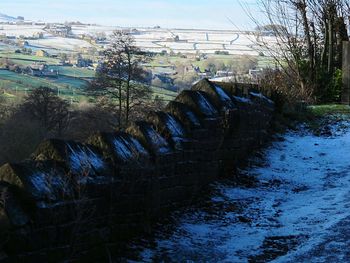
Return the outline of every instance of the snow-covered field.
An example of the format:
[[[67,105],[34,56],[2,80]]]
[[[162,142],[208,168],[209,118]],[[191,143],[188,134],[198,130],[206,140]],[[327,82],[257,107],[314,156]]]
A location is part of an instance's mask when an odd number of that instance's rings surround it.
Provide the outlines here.
[[[186,30],[176,29],[170,30],[157,29],[151,30],[139,29],[140,34],[135,36],[137,43],[141,44],[140,47],[146,49],[151,46],[152,50],[170,49],[176,52],[193,53],[200,51],[211,54],[215,53],[215,51],[226,51],[231,54],[248,55],[258,55],[259,51],[256,49],[252,49],[252,47],[256,41],[255,37],[253,35],[235,31],[224,31]],[[176,36],[179,36],[180,42],[171,42],[170,39]],[[156,43],[160,45],[157,47],[153,47],[152,44]],[[185,41],[187,43],[182,43],[181,41]],[[273,41],[269,39],[268,42]]]
[[[30,37],[38,33],[44,33],[43,26],[29,25],[0,25],[0,34],[5,34],[8,36],[21,37],[19,36]]]
[[[91,44],[83,40],[70,38],[59,37],[53,36],[49,36],[51,37],[46,37],[43,39],[34,40],[30,40],[28,41],[30,45],[31,45],[48,49],[55,49],[65,51],[76,51],[82,48],[94,47]]]
[[[256,48],[251,48],[257,40],[252,33],[248,33],[235,31],[221,30],[201,30],[142,28],[137,28],[138,33],[134,34],[137,46],[147,51],[155,51],[159,52],[163,50],[178,52],[189,53],[194,54],[199,51],[210,54],[215,53],[215,51],[226,51],[231,54],[237,54],[256,55],[259,53]],[[90,43],[80,39],[64,38],[54,36],[45,31],[43,25],[28,25],[2,24],[0,27],[0,34],[18,38],[22,36],[27,37],[32,37],[40,33],[44,33],[44,39],[36,40],[28,40],[30,45],[39,48],[68,51],[72,51],[82,47],[91,47]],[[90,25],[72,26],[72,33],[77,36],[86,35],[96,36],[103,32],[108,38],[112,35],[113,31],[122,29],[121,27]],[[264,38],[269,43],[273,43],[274,38]],[[177,35],[180,41],[173,41]],[[101,44],[94,47],[104,46]]]
[[[152,243],[144,239],[143,244],[154,244],[149,246],[134,244],[134,250],[140,250],[141,262],[267,262],[271,261],[278,262],[350,262],[350,228],[350,122],[340,122],[331,126],[332,136],[316,136],[302,129],[297,132],[289,132],[264,151],[261,165],[261,157],[252,162],[251,166],[240,174],[247,176],[255,176],[258,182],[246,187],[223,183],[219,183],[213,186],[216,192],[208,202],[198,208],[192,208],[183,214],[174,215],[174,228],[170,232],[168,227],[158,231]],[[325,134],[329,135],[327,129]]]

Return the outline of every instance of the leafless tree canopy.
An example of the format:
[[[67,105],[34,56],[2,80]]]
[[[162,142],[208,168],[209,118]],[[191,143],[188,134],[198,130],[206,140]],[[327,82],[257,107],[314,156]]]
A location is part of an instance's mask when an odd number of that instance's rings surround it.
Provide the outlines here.
[[[45,87],[41,87],[36,89],[26,97],[24,102],[21,107],[21,111],[27,114],[34,120],[40,122],[43,127],[49,132],[55,132],[55,135],[61,136],[64,129],[67,128],[69,120],[69,104],[64,100],[60,98],[56,95],[52,89]]]
[[[259,0],[261,11],[265,14],[268,25],[264,25],[251,15],[252,20],[256,23],[257,29],[265,30],[256,36],[257,40],[258,46],[268,52],[275,60],[278,67],[287,77],[291,82],[287,85],[301,98],[307,98],[311,100],[318,100],[325,101],[336,96],[337,80],[341,69],[342,53],[342,42],[349,40],[348,30],[350,23],[350,5],[348,1],[343,0]],[[271,45],[271,39],[266,38],[266,30],[272,33],[275,38],[275,43]]]
[[[119,116],[118,121],[119,126],[124,126],[129,122],[130,116],[133,110],[141,106],[150,99],[151,91],[147,85],[141,84],[146,78],[147,73],[143,70],[142,65],[149,60],[149,56],[135,46],[134,39],[131,35],[119,31],[115,31],[113,37],[113,41],[110,47],[104,51],[104,61],[96,78],[90,89],[95,95],[106,96],[114,100],[116,103]]]

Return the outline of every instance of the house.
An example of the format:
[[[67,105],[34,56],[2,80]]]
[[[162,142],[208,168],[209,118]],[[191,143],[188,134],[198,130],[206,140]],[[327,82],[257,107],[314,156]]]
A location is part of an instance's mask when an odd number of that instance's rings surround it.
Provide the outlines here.
[[[86,59],[80,56],[75,60],[73,60],[71,61],[74,67],[75,66],[81,68],[91,67],[93,63],[94,62],[90,59]]]
[[[35,52],[36,56],[41,57],[48,57],[49,56],[48,52],[47,52],[44,50],[39,50]]]
[[[43,39],[44,37],[44,33],[42,32],[37,32],[33,34],[33,38],[36,39]]]
[[[34,64],[32,64],[26,68],[26,73],[33,76],[41,77],[43,72],[48,68],[46,64],[32,63]]]
[[[53,69],[49,69],[49,68],[46,64],[34,63],[27,67],[25,73],[32,76],[41,77],[58,77],[58,71]]]
[[[37,22],[34,22],[34,25],[41,26],[45,26],[46,24],[46,22],[42,22],[41,21]]]
[[[177,35],[169,38],[166,38],[166,41],[169,42],[185,43],[188,43],[188,40],[179,39],[181,38]]]
[[[158,73],[153,76],[153,81],[154,79],[158,79],[162,82],[160,83],[167,84],[173,86],[174,86],[174,79],[170,77],[170,74],[164,73]]]
[[[212,75],[213,74],[209,71],[205,71],[207,72],[201,72],[196,74],[202,79],[203,78],[210,78]]]
[[[134,28],[134,29],[131,30],[131,34],[134,35],[141,35],[141,32],[138,30]]]
[[[72,27],[68,25],[56,24],[49,24],[43,29],[49,32],[54,35],[64,37],[69,37],[71,34],[72,36]]]
[[[215,77],[230,77],[235,75],[235,73],[231,71],[219,70],[218,72],[217,70]]]
[[[249,76],[254,80],[255,80],[259,79],[262,75],[263,74],[263,70],[261,69],[250,69],[249,72]]]

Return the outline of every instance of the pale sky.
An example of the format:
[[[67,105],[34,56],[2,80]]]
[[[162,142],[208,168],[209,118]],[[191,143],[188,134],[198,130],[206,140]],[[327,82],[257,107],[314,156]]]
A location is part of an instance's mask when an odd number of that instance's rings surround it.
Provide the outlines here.
[[[32,20],[39,20],[51,22],[78,21],[77,20],[87,23],[96,23],[104,25],[123,26],[153,26],[157,25],[164,27],[199,28],[224,29],[237,29],[229,21],[229,19],[233,21],[236,26],[243,30],[254,27],[241,5],[247,6],[259,17],[259,12],[253,10],[256,9],[256,0],[165,0],[163,1],[157,0],[61,0],[57,1],[39,0],[0,0],[0,12],[12,16],[23,16],[27,19]]]

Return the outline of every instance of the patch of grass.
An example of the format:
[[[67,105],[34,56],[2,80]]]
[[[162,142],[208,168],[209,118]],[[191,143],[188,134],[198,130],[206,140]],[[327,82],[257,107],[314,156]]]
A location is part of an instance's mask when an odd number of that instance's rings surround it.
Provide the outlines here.
[[[83,78],[74,78],[67,76],[73,71],[65,72],[68,73],[66,76],[60,74],[59,78],[43,78],[20,74],[6,70],[0,70],[0,88],[5,90],[8,94],[7,98],[12,99],[18,96],[22,96],[26,94],[32,90],[41,86],[45,86],[54,89],[61,96],[67,99],[75,101],[79,101],[92,98],[87,95],[84,89],[89,83]],[[165,102],[172,100],[176,97],[177,93],[172,91],[161,88],[155,87],[151,87],[153,94],[153,98],[157,97],[156,96]],[[78,69],[72,69],[77,71],[82,75],[87,73]]]
[[[15,95],[5,92],[2,94],[6,99],[12,99],[16,97]]]
[[[284,132],[286,128],[294,130],[302,123],[314,134],[331,134],[329,127],[350,118],[350,106],[338,104],[327,104],[325,105],[315,105],[309,106],[302,108],[290,108],[282,113],[275,115],[275,119],[273,123],[273,130],[280,132]]]
[[[74,101],[78,101],[85,97],[84,89],[88,83],[85,80],[77,78],[72,78],[64,76],[60,76],[59,78],[43,78],[20,74],[13,72],[5,70],[0,70],[0,88],[5,90],[9,94],[13,96],[22,96],[26,94],[32,90],[41,86],[45,86],[51,88],[56,91],[59,95],[69,99],[73,99]]]
[[[337,114],[341,114],[350,115],[350,107],[349,105],[333,104],[327,104],[325,105],[317,105],[309,106],[308,109],[315,117],[323,117],[329,115]]]
[[[13,53],[1,52],[0,54],[0,58],[7,58],[13,61],[14,63],[25,66],[29,65],[35,62],[40,62],[49,64],[54,65],[58,65],[60,61],[59,60],[59,59],[47,57],[38,57],[38,56]]]
[[[53,68],[59,70],[59,74],[62,75],[63,75],[76,78],[91,78],[95,77],[95,71],[83,68],[75,68],[67,66],[58,66],[60,67],[55,67]]]
[[[308,116],[309,114],[312,118],[306,123],[309,129],[315,134],[330,133],[330,129],[328,129],[329,125],[333,125],[342,121],[350,118],[350,105],[332,104],[326,104],[324,105],[315,105],[307,107]]]
[[[324,122],[325,120],[334,122],[350,118],[350,106],[338,104],[327,104],[323,105],[319,105],[291,107],[285,107],[282,113],[278,113],[274,115],[273,129],[277,132],[284,132],[286,128],[293,130],[297,128],[300,123],[304,123],[311,130],[317,130],[324,126]]]
[[[155,87],[151,87],[153,93],[153,97],[159,96],[158,97],[165,101],[169,101],[174,100],[177,95],[177,93],[163,88]]]

